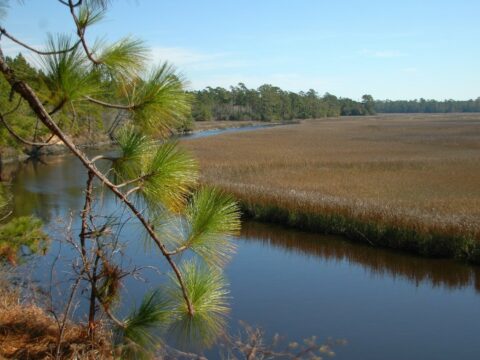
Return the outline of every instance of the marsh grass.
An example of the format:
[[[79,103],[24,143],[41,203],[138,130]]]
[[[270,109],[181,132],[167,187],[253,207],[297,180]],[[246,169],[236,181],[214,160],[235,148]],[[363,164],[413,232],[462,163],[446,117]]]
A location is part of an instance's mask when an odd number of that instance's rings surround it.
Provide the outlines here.
[[[299,125],[265,129],[247,133],[226,134],[208,138],[186,141],[185,145],[196,153],[201,163],[203,182],[216,185],[232,193],[241,201],[245,214],[260,220],[280,223],[312,231],[344,235],[351,239],[375,245],[405,250],[427,256],[460,258],[480,264],[480,114],[471,114],[423,115],[396,115],[354,118],[341,118],[305,121]]]

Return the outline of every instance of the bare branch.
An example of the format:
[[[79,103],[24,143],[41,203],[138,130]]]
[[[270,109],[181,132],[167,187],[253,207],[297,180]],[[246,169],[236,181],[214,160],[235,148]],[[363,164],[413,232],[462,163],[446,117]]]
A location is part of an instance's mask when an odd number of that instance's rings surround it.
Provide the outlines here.
[[[107,133],[112,140],[113,138],[113,134],[117,127],[118,127],[124,116],[124,112],[120,110],[119,110],[115,118],[107,132]]]
[[[0,27],[0,34],[3,35],[12,41],[26,49],[35,53],[39,55],[45,56],[52,55],[61,54],[70,52],[76,48],[80,43],[81,41],[79,40],[72,46],[70,48],[62,50],[56,51],[44,51],[38,50],[21,41],[6,31],[6,29],[2,27]]]
[[[139,177],[125,182],[120,184],[116,185],[117,188],[121,188],[132,184],[142,180],[145,179],[146,176],[144,175]]]
[[[76,3],[71,6],[76,7],[77,7],[81,5],[82,5],[83,1],[84,0],[78,0],[77,3]],[[71,5],[67,2],[63,0],[58,0],[60,3],[66,6],[70,6]]]
[[[113,314],[109,309],[108,307],[105,307],[101,302],[103,310],[112,321],[119,327],[123,329],[127,327],[126,326],[125,323],[121,321],[113,315]]]
[[[124,196],[125,196],[126,199],[130,194],[131,194],[136,191],[140,190],[142,188],[138,187],[135,187],[126,192]]]
[[[0,222],[1,222],[8,218],[13,212],[11,209],[9,212],[8,210],[8,213],[4,215],[4,216],[0,218]]]
[[[19,99],[16,106],[15,106],[10,110],[7,112],[3,114],[3,116],[7,116],[17,111],[19,108],[21,104],[22,99],[20,96]]]
[[[122,110],[133,110],[135,109],[135,105],[133,104],[129,105],[113,104],[96,99],[87,96],[86,99],[91,102],[102,106],[104,107]]]
[[[2,114],[0,114],[0,122],[4,125],[7,130],[14,138],[18,140],[18,141],[30,146],[42,147],[45,146],[51,146],[57,144],[56,142],[52,143],[46,142],[32,142],[25,139],[16,133],[11,126],[7,123]],[[49,139],[50,140],[53,136]]]
[[[94,176],[93,172],[89,171],[85,193],[85,200],[84,207],[81,214],[81,229],[80,238],[82,254],[82,258],[85,258],[86,254],[85,241],[88,228],[87,220],[87,216],[90,214],[91,208]]]
[[[175,255],[179,254],[188,249],[188,246],[186,245],[182,245],[184,246],[181,246],[176,249],[169,252],[167,253],[170,255]]]
[[[94,157],[90,160],[93,165],[96,161],[101,160],[105,160],[114,161],[115,159],[116,158],[106,156],[104,155],[98,155]]]
[[[81,277],[77,277],[77,278],[70,293],[70,294],[64,313],[61,326],[58,337],[57,341],[56,354],[56,359],[60,359],[60,353],[62,340],[64,333],[67,321],[70,311],[71,306],[77,290],[81,279]]]
[[[97,65],[101,65],[101,62],[94,58],[93,54],[92,53],[89,48],[85,38],[85,28],[80,25],[77,15],[75,13],[75,7],[79,5],[74,4],[72,0],[69,0],[68,3],[69,9],[70,7],[70,12],[76,26],[77,30],[77,34],[83,47],[86,54],[88,58],[93,64]]]

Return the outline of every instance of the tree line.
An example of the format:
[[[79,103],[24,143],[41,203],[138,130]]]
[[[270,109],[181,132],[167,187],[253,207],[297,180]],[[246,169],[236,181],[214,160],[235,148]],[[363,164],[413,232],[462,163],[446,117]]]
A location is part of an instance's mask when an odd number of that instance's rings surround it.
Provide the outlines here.
[[[480,112],[480,96],[475,100],[471,99],[462,101],[454,100],[446,100],[442,101],[421,99],[409,100],[376,100],[374,104],[376,112],[381,113],[447,113]]]
[[[249,89],[242,82],[227,89],[219,87],[187,92],[187,97],[190,101],[190,109],[175,122],[173,131],[181,132],[193,130],[195,121],[233,120],[288,121],[288,120],[339,116],[344,115],[367,115],[375,113],[373,98],[369,95],[364,95],[361,102],[346,98],[340,98],[328,93],[321,96],[313,89],[297,93],[283,90],[278,87],[266,84],[256,89]],[[101,110],[77,101],[70,106],[73,110],[74,118],[63,108],[58,112],[59,126],[73,137],[99,140],[99,136],[110,137],[131,115],[129,111],[108,108]],[[21,137],[33,141],[43,138],[46,133],[45,129],[38,124],[38,120],[25,103],[20,103],[14,114],[8,117],[8,123],[0,127],[0,147],[18,148],[22,144],[16,138],[12,137],[8,127]],[[6,57],[6,62],[18,76],[30,83],[33,89],[41,93],[48,93],[49,84],[43,68],[33,67],[20,52],[16,57]],[[0,108],[6,111],[17,106],[11,100],[11,87],[4,79],[0,77]],[[98,76],[95,80],[105,88],[114,88],[107,77]],[[103,100],[111,100],[107,94]]]
[[[321,96],[313,89],[297,93],[283,90],[276,86],[265,84],[255,89],[250,89],[240,82],[237,86],[231,86],[229,90],[222,87],[209,87],[205,89],[191,92],[194,99],[192,114],[194,121],[227,120],[249,120],[272,121],[283,121],[295,119],[302,119],[339,116],[346,115],[369,115],[375,113],[373,98],[369,95],[364,95],[361,102],[346,98],[340,98],[328,93]]]
[[[372,115],[376,113],[441,113],[464,112],[480,112],[480,98],[462,101],[452,100],[441,101],[421,99],[409,100],[374,100],[371,95],[364,95],[360,101],[340,97],[327,93],[320,95],[313,89],[298,93],[284,90],[276,86],[266,84],[255,89],[246,87],[242,82],[228,89],[221,87],[208,87],[202,90],[188,91],[191,109],[178,121],[174,124],[174,131],[181,132],[192,130],[196,121],[236,120],[287,121],[291,120],[328,117]],[[84,106],[76,106],[74,115],[83,121],[74,121],[62,111],[58,114],[60,127],[74,137],[98,138],[99,134],[111,137],[114,131],[128,119],[129,115],[128,111],[109,109],[100,110]],[[8,125],[20,136],[31,139],[42,138],[46,130],[38,125],[38,120],[23,102],[9,119]],[[6,57],[6,62],[22,78],[28,81],[35,90],[42,91],[49,85],[45,83],[45,74],[39,69],[30,65],[20,52],[16,57]],[[10,100],[11,88],[4,79],[0,79],[0,108],[7,110],[16,106]],[[9,147],[14,148],[19,146],[18,140],[11,136],[4,123],[0,128],[0,147]],[[109,82],[104,78],[98,78],[99,82]],[[105,87],[111,86],[104,83]]]

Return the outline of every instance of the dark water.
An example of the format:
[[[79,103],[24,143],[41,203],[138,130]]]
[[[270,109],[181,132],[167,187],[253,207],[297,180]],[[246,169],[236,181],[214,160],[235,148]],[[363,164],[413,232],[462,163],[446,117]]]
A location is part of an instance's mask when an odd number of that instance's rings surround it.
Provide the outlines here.
[[[322,339],[329,337],[348,339],[348,345],[336,348],[337,359],[480,359],[480,268],[460,264],[453,261],[425,259],[349,243],[343,239],[294,231],[279,227],[247,222],[243,226],[242,235],[237,239],[238,251],[225,270],[231,284],[232,306],[230,321],[233,330],[239,319],[260,326],[271,336],[276,332],[297,341],[315,334]],[[10,180],[16,214],[35,214],[45,221],[47,229],[53,233],[69,222],[71,209],[77,215],[83,204],[82,192],[86,179],[84,171],[78,162],[70,156],[48,158],[45,163],[16,164],[2,169],[2,180]],[[129,243],[127,253],[130,260],[138,264],[157,264],[160,271],[166,270],[154,249],[144,246],[139,226],[133,223],[123,229],[122,236]],[[161,276],[152,271],[144,273],[145,282],[129,280],[124,292],[126,303],[137,303],[144,292],[159,285]],[[30,276],[46,284],[51,275],[47,265],[60,250],[58,243],[52,243],[49,254],[37,262],[37,267]],[[104,213],[114,213],[118,211],[116,202],[106,194],[101,206]],[[68,273],[68,254],[59,260],[65,262],[64,273],[60,271],[54,274],[54,278],[61,279]],[[73,234],[78,232],[78,221],[73,222]]]

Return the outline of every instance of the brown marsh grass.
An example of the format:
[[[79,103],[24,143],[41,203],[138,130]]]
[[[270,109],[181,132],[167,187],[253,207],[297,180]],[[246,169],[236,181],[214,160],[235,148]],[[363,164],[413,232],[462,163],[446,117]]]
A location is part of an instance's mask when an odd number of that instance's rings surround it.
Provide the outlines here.
[[[346,117],[304,121],[298,125],[278,127],[185,141],[184,145],[193,151],[200,160],[204,182],[217,185],[233,193],[241,200],[247,213],[256,217],[285,223],[299,227],[326,232],[339,233],[374,244],[406,249],[427,255],[465,257],[474,261],[479,256],[480,224],[480,114],[448,114],[434,115],[416,114],[361,117]]]

